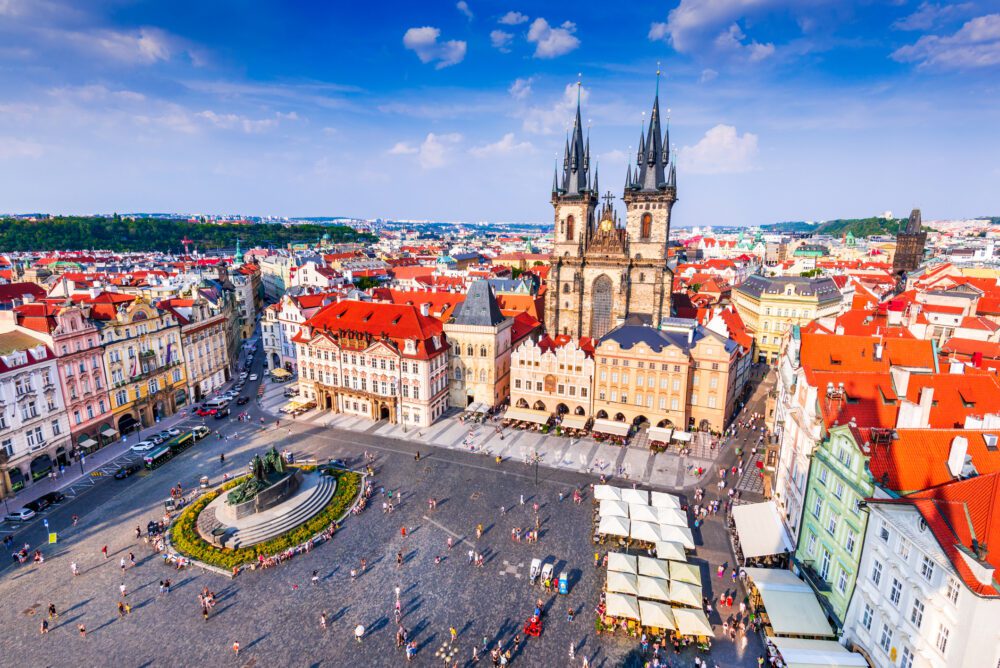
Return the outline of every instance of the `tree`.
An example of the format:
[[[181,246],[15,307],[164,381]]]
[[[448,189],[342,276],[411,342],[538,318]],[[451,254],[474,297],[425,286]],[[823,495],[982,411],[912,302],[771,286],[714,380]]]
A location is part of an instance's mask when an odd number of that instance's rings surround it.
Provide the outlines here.
[[[353,279],[354,286],[360,290],[368,290],[379,286],[381,283],[376,277],[364,276]]]

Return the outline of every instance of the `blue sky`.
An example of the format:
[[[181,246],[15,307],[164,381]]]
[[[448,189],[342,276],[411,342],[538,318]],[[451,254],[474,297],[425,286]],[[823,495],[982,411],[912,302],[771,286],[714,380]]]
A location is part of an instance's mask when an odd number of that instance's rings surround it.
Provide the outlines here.
[[[346,215],[448,220],[547,221],[552,215],[548,201],[552,170],[575,105],[578,74],[602,187],[620,195],[626,166],[652,101],[659,61],[661,106],[671,110],[671,141],[679,149],[677,225],[755,224],[923,209],[925,219],[1000,213],[1000,0],[943,3],[897,0],[685,0],[666,2],[344,2],[201,0],[0,0],[0,210],[78,213],[134,210],[293,215]]]

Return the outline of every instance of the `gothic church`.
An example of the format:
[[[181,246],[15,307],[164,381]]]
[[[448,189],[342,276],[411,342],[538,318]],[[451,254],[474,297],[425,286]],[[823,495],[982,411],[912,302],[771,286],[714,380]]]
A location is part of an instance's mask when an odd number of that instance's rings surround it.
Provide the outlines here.
[[[579,99],[571,138],[567,140],[561,177],[557,169],[553,179],[551,199],[555,212],[555,238],[544,315],[546,329],[549,334],[600,338],[628,316],[637,316],[640,321],[658,328],[662,318],[670,316],[673,273],[668,266],[667,244],[669,237],[671,208],[676,200],[676,169],[669,153],[669,128],[662,132],[657,91],[653,104],[649,127],[641,132],[636,167],[628,166],[623,197],[626,209],[625,224],[621,225],[611,203],[612,195],[608,193],[598,214],[599,187],[596,166],[591,175],[589,137],[584,141]]]

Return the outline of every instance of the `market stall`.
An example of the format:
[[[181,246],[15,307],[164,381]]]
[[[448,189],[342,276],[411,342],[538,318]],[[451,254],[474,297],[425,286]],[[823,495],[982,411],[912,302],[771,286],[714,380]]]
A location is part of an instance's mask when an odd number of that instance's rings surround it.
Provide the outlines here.
[[[630,432],[630,424],[623,422],[619,422],[600,418],[595,420],[590,430],[598,435],[602,435],[610,439],[611,442],[618,444],[624,444]]]
[[[625,518],[610,516],[600,518],[598,529],[598,535],[614,536],[626,538],[630,537],[630,521]]]
[[[632,521],[631,524],[629,537],[634,540],[654,544],[662,540],[662,537],[658,529],[658,525],[650,522]]]
[[[638,576],[628,573],[608,570],[607,574],[606,591],[611,592],[635,595],[639,594],[638,584],[637,580]]]
[[[612,500],[621,501],[621,491],[619,488],[609,485],[601,484],[599,485],[595,485],[593,490],[595,501]]]
[[[758,558],[791,553],[794,549],[783,523],[779,512],[773,500],[761,503],[738,505],[733,508],[732,516],[736,534],[736,541],[734,545],[738,557],[742,556],[741,563],[745,564]]]
[[[633,555],[617,552],[609,552],[607,555],[607,567],[609,571],[620,572],[634,574],[638,574],[637,563],[637,557]]]
[[[790,636],[820,638],[836,638],[812,588],[789,570],[757,568],[745,568],[748,578],[751,610],[758,609],[767,636]]]
[[[683,527],[689,526],[687,513],[679,508],[655,508],[656,511],[657,523]]]
[[[685,562],[673,561],[669,561],[669,579],[689,583],[699,586],[703,585],[699,566]]]
[[[629,518],[629,506],[621,501],[606,499],[600,502],[599,511],[599,516],[603,518],[611,516],[616,517]]]
[[[590,419],[588,416],[571,415],[567,414],[561,418],[560,426],[567,429],[585,430]]]
[[[682,504],[680,498],[675,495],[663,492],[655,491],[650,492],[650,505],[659,508],[673,508],[680,509]]]
[[[679,634],[687,636],[710,637],[714,635],[711,625],[705,613],[700,609],[693,609],[673,607],[672,611],[674,618],[676,629]]]
[[[702,603],[702,587],[690,583],[674,580],[670,580],[669,589],[669,600],[673,603],[701,608]]]
[[[639,575],[636,580],[637,594],[641,599],[669,602],[671,601],[669,590],[669,581],[664,579]]]
[[[647,439],[651,449],[658,450],[663,450],[667,448],[670,442],[672,434],[674,430],[672,428],[650,427],[647,431]]]
[[[657,558],[662,560],[683,561],[687,560],[685,549],[683,545],[679,542],[665,541],[660,541],[655,544],[655,549]]]
[[[667,631],[676,629],[672,609],[667,605],[655,601],[641,600],[638,602],[641,620],[641,624],[652,629],[654,633],[658,631]]]
[[[621,500],[629,504],[649,505],[649,492],[645,490],[630,488],[621,488]]]
[[[688,550],[694,550],[695,546],[690,528],[679,526],[660,524],[659,529],[661,537],[661,541],[677,542],[684,546]]]
[[[519,422],[532,423],[539,425],[547,425],[552,415],[546,411],[532,409],[511,407],[505,413],[503,419],[515,423]]]
[[[641,615],[638,600],[635,595],[631,595],[616,593],[607,593],[605,601],[605,613],[608,617],[631,619],[637,621],[641,621]]]
[[[861,654],[850,651],[838,642],[831,640],[825,640],[776,637],[768,639],[768,654],[775,659],[774,665],[789,668],[867,668],[869,664]],[[640,611],[642,611],[642,602],[640,602]]]
[[[662,559],[657,559],[639,555],[637,559],[638,574],[640,575],[665,579],[670,579],[669,569],[669,565],[667,561]]]

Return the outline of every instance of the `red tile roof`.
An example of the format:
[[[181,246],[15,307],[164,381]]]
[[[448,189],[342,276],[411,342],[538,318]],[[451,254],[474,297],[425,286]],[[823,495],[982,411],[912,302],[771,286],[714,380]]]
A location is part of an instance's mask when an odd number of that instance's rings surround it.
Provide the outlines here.
[[[441,321],[430,316],[421,315],[418,308],[414,306],[347,300],[329,305],[303,324],[312,330],[312,337],[326,336],[332,339],[358,334],[375,339],[384,339],[393,342],[402,356],[412,358],[427,359],[447,350],[448,346],[444,336]],[[416,341],[416,354],[404,353],[406,340]],[[300,331],[294,338],[294,342],[307,342],[304,332]],[[438,338],[439,346],[434,347],[433,336]]]
[[[887,372],[890,366],[900,366],[933,370],[935,366],[935,354],[932,342],[918,339],[883,339],[871,336],[839,335],[833,338],[828,334],[801,332],[800,363],[802,367],[818,371],[880,371]],[[875,346],[881,342],[883,346],[882,360],[875,360]]]
[[[854,436],[863,447],[865,443],[871,444],[869,466],[874,481],[889,490],[901,493],[907,493],[944,484],[953,480],[946,463],[955,437],[965,437],[968,443],[967,453],[980,474],[1000,471],[1000,451],[988,449],[984,436],[989,434],[1000,435],[1000,431],[993,430],[937,429],[895,429],[896,437],[880,444],[872,429],[857,429]]]

